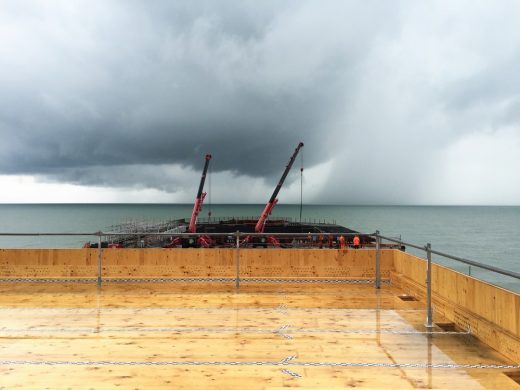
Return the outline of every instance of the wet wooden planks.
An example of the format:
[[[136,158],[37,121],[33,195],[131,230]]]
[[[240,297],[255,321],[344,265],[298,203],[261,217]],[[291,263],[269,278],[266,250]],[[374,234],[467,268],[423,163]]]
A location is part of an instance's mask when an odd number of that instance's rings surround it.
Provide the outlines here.
[[[211,284],[106,284],[98,291],[95,285],[7,284],[0,285],[0,361],[71,362],[63,365],[0,364],[1,386],[11,388],[242,388],[261,389],[291,387],[314,388],[468,388],[511,389],[520,387],[499,370],[434,369],[401,367],[317,367],[293,365],[180,365],[174,366],[95,364],[87,366],[71,364],[75,362],[221,362],[278,362],[289,356],[296,356],[293,361],[329,363],[340,362],[395,364],[418,363],[476,363],[495,364],[508,362],[501,355],[468,336],[440,334],[429,337],[423,333],[402,334],[408,332],[423,332],[424,310],[422,302],[400,300],[400,289],[386,285],[378,292],[369,284],[244,284],[238,292],[233,285]]]

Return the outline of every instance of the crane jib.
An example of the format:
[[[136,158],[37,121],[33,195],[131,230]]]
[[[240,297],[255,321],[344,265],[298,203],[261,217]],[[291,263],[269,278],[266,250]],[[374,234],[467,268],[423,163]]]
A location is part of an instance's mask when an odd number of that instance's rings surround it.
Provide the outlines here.
[[[282,176],[271,197],[269,201],[269,203],[273,203],[277,196],[290,170],[300,150],[304,145],[302,142],[300,142],[294,152],[290,159],[288,164]]]
[[[267,204],[255,227],[255,233],[263,233],[266,221],[269,215],[278,201],[276,198],[296,158],[299,151],[305,145],[301,142],[300,142],[292,155],[286,168],[268,203]]]
[[[195,200],[193,209],[188,230],[191,234],[196,232],[196,224],[198,215],[201,211],[203,202],[206,195],[203,191],[205,180],[207,173],[209,162],[212,158],[211,154],[206,154],[205,158],[205,162],[198,191],[197,196]]]
[[[202,194],[209,164],[210,159],[211,161],[212,156],[209,154],[208,153],[205,157],[205,164],[203,170],[199,187],[197,194],[197,199],[200,199]]]

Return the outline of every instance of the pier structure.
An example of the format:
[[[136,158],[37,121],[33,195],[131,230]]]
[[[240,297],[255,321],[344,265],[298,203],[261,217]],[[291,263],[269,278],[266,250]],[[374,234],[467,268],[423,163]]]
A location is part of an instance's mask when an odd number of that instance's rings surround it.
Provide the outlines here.
[[[518,389],[520,373],[520,294],[497,287],[468,275],[431,262],[432,254],[439,254],[430,245],[416,246],[424,250],[425,258],[382,246],[384,236],[374,234],[375,245],[357,249],[235,248],[163,248],[0,249],[0,368],[3,386],[10,388],[94,388],[107,387],[130,388],[228,388],[275,389],[290,387],[339,389],[343,388]],[[464,262],[520,280],[520,275],[460,258]]]

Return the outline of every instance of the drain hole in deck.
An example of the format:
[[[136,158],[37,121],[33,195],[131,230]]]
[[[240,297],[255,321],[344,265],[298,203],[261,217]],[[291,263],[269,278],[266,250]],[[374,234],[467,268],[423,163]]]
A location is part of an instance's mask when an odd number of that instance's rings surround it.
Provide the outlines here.
[[[450,322],[446,323],[435,323],[436,325],[444,331],[449,332],[453,332],[457,331],[456,326],[454,323]]]
[[[520,384],[520,371],[513,371],[509,372],[504,372],[505,376],[506,375],[514,381],[519,384]]]
[[[404,301],[416,301],[418,300],[414,297],[409,295],[400,295],[399,298]]]

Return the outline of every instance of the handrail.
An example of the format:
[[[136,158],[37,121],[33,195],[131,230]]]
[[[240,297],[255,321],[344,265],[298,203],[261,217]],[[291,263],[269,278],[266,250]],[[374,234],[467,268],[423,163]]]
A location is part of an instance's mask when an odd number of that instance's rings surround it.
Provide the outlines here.
[[[424,246],[420,246],[413,244],[400,240],[393,238],[388,237],[375,233],[374,235],[375,237],[379,236],[382,239],[396,243],[402,245],[410,247],[421,250],[425,250],[425,248]]]
[[[100,234],[100,232],[91,233],[57,233],[53,232],[49,233],[18,233],[14,232],[16,233],[0,233],[0,236],[96,236],[105,235],[104,233]]]
[[[435,250],[431,250],[432,253],[437,255],[451,259],[470,265],[485,269],[494,272],[518,279],[520,280],[520,273],[518,273],[511,271],[504,270],[500,268],[476,262],[471,260],[456,256],[443,253]]]
[[[347,236],[357,236],[370,237],[374,235],[373,233],[362,233],[354,232],[350,233],[346,232],[326,233],[309,233],[305,232],[297,233],[254,233],[240,232],[218,233],[207,233],[202,232],[190,233],[162,232],[152,232],[144,231],[142,232],[113,232],[67,233],[15,233],[6,233],[0,232],[0,236],[97,236],[121,236],[128,235],[137,236],[141,235],[156,236],[218,236],[231,236],[235,235],[244,236],[298,236],[322,236],[326,237],[331,236],[335,237],[340,235]]]
[[[4,232],[0,232],[0,236],[13,237],[19,236],[23,237],[54,236],[92,236],[96,237],[119,236],[162,236],[167,237],[176,236],[181,237],[206,236],[223,237],[228,236],[243,237],[247,236],[258,237],[265,237],[269,236],[282,237],[323,237],[352,236],[371,237],[375,239],[379,238],[388,241],[404,246],[413,248],[427,252],[427,246],[421,246],[394,238],[382,235],[377,232],[373,233],[365,233],[355,232],[349,233],[345,232],[327,233],[247,233],[238,231],[226,233],[204,233],[200,232],[194,233],[152,232],[142,231],[144,232],[105,232],[100,231],[86,233],[56,232],[42,233],[38,232],[30,233]],[[457,256],[434,250],[430,248],[431,253],[445,258],[500,274],[520,280],[520,273],[510,271]]]
[[[430,249],[430,252],[437,255],[466,264],[480,268],[484,269],[520,280],[520,273],[515,272],[506,270],[467,259],[457,256],[444,253],[436,250]],[[428,251],[427,247],[423,247],[408,243],[404,241],[399,240],[376,234],[373,235],[376,237],[378,236],[382,239],[406,246],[412,247],[416,249],[422,250],[426,252]]]

